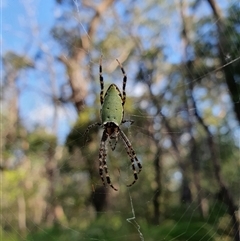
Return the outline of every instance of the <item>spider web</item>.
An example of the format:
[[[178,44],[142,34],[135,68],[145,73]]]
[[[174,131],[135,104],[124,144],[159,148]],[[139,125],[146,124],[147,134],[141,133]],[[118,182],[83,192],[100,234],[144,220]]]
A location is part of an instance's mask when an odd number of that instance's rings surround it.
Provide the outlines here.
[[[143,169],[138,181],[132,188],[128,189],[124,186],[133,178],[131,167],[123,144],[120,139],[114,152],[108,147],[108,160],[109,172],[113,183],[119,187],[119,192],[110,191],[110,204],[107,211],[102,211],[100,219],[96,219],[91,202],[87,199],[94,190],[102,185],[101,180],[98,175],[89,186],[89,174],[84,170],[83,163],[76,158],[81,155],[82,160],[94,159],[97,165],[98,152],[94,151],[95,159],[92,155],[92,150],[98,149],[102,133],[101,129],[92,130],[82,143],[80,140],[83,135],[82,129],[77,128],[74,123],[78,118],[72,106],[64,106],[58,107],[58,126],[56,130],[60,143],[58,147],[63,156],[64,151],[62,146],[71,128],[80,136],[73,136],[69,143],[80,142],[80,150],[66,154],[65,161],[59,163],[57,169],[59,173],[66,169],[66,163],[75,166],[75,170],[67,172],[60,184],[61,188],[67,190],[63,192],[59,191],[57,196],[49,197],[48,201],[52,203],[60,201],[71,214],[71,218],[62,215],[63,210],[59,207],[58,211],[60,218],[57,223],[63,231],[57,239],[56,230],[46,229],[44,225],[38,223],[37,218],[32,214],[31,224],[26,229],[28,236],[20,231],[16,222],[19,218],[16,213],[21,205],[21,192],[18,196],[18,204],[5,205],[2,195],[1,200],[3,207],[2,223],[7,227],[2,234],[1,240],[60,240],[107,240],[157,240],[183,240],[231,240],[226,234],[231,232],[230,219],[224,203],[212,198],[211,186],[207,191],[204,198],[213,200],[208,215],[203,222],[196,222],[199,207],[196,202],[199,191],[194,191],[193,200],[186,204],[178,205],[173,205],[169,208],[164,204],[160,210],[168,217],[157,224],[151,226],[148,213],[153,213],[153,200],[158,193],[153,182],[153,168],[154,150],[145,156],[141,149],[146,150],[146,143],[151,143],[158,139],[165,151],[162,155],[164,172],[166,171],[163,184],[166,188],[163,198],[171,193],[172,199],[176,199],[175,204],[179,203],[179,190],[183,178],[172,153],[168,156],[166,152],[172,144],[167,136],[171,133],[165,128],[161,128],[160,120],[162,116],[157,114],[157,110],[148,104],[145,97],[137,103],[131,102],[134,109],[139,109],[134,113],[130,107],[126,107],[125,117],[136,121],[133,125],[121,127],[129,138],[137,154],[143,165]],[[121,72],[118,68],[113,68],[115,59],[122,55],[118,52],[112,54],[100,48],[91,53],[91,50],[87,54],[89,62],[85,63],[87,68],[96,69],[93,82],[86,101],[86,111],[89,105],[95,107],[95,96],[99,97],[98,68],[98,58],[104,54],[103,71],[106,85],[112,83],[112,78],[115,84],[121,86],[122,77]],[[34,123],[43,125],[52,132],[52,127],[54,108],[44,103],[32,111],[27,123],[31,131],[35,129]],[[137,68],[135,64],[123,63],[128,76],[127,91],[127,102],[144,95],[146,89],[143,82],[134,83],[135,73],[131,71]],[[180,88],[187,88],[189,82],[197,84],[199,80],[210,78],[226,66],[239,63],[240,54],[232,60],[231,55],[226,56],[227,63],[211,70],[205,68],[198,77],[181,83]],[[228,110],[229,117],[228,124],[237,133],[232,137],[239,148],[239,128],[229,107],[230,99],[226,95],[223,104]],[[81,33],[87,34],[89,42],[94,42],[88,34],[81,16],[84,15],[79,1],[72,0],[77,13],[76,20],[81,29]],[[39,101],[45,95],[45,91],[49,86],[42,75],[38,74],[41,80],[41,85],[32,84],[28,89],[31,94],[41,90]],[[184,134],[184,130],[175,128],[172,132],[180,138],[183,143],[187,143],[189,136]],[[153,136],[146,127],[141,125],[144,121],[152,123],[156,132]],[[90,107],[92,122],[99,121],[97,114],[100,109],[99,105],[96,111]],[[236,179],[230,178],[226,180],[229,186],[236,192]],[[163,81],[154,85],[153,92],[157,96],[157,88],[164,88],[167,84]],[[217,24],[213,21],[211,26],[199,35],[204,38]],[[47,184],[44,180],[39,189],[39,195],[46,194]],[[42,168],[40,163],[31,171],[32,178]],[[171,110],[165,107],[161,111],[165,117],[171,116]],[[17,189],[19,180],[13,180],[13,188]],[[75,202],[81,203],[80,210],[74,209]],[[22,106],[22,111],[21,115],[25,118],[28,113]],[[237,160],[233,164],[239,171],[239,155]],[[185,113],[183,109],[175,113],[176,117]],[[152,192],[147,192],[145,186],[147,181]],[[77,193],[71,196],[63,196],[68,194],[68,190]],[[2,190],[5,191],[6,182],[2,179]],[[200,110],[204,110],[204,105],[198,102]],[[144,109],[148,107],[148,111],[140,111],[139,104]],[[119,28],[122,32],[126,31],[119,22]],[[59,70],[58,76],[64,75],[64,70]],[[10,219],[6,214],[6,210],[14,217]],[[59,87],[65,81],[60,77]],[[205,163],[206,167],[211,169],[211,163]],[[238,46],[233,46],[236,50],[239,54]],[[42,143],[48,145],[47,141],[43,139]],[[44,155],[39,157],[39,161],[44,159]],[[202,233],[206,233],[199,238],[198,233]],[[111,233],[110,237],[103,235],[106,233]],[[234,193],[238,198],[239,205],[239,193]],[[44,198],[39,204],[44,205]],[[200,192],[206,190],[201,187]],[[214,127],[210,130],[215,133]],[[215,215],[221,218],[214,219]],[[59,134],[61,128],[65,129]],[[80,123],[80,127],[86,126]],[[194,108],[191,109],[193,116]],[[173,119],[171,123],[176,124]],[[31,183],[38,181],[34,179]],[[217,114],[221,114],[215,110]]]

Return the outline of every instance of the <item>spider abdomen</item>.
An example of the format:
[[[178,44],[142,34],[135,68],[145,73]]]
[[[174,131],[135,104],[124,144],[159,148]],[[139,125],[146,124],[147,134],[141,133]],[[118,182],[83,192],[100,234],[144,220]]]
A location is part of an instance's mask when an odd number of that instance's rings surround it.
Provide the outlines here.
[[[107,90],[104,97],[101,111],[101,115],[102,123],[103,125],[107,123],[108,122],[112,122],[116,124],[118,127],[122,122],[123,118],[123,114],[122,97],[121,93],[117,86],[115,84],[111,84]]]

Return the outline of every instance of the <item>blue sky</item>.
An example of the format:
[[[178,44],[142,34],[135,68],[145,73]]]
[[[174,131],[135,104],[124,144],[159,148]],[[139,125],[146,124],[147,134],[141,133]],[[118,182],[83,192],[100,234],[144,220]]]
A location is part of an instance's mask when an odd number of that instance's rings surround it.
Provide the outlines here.
[[[18,0],[12,1],[2,0],[2,7],[3,35],[4,39],[3,44],[3,51],[6,49],[12,49],[16,51],[21,51],[25,43],[26,45],[26,36],[24,36],[26,32],[30,32],[30,27],[29,20],[37,21],[41,29],[45,30],[49,30],[54,22],[54,5],[55,5],[54,1],[44,1],[44,5],[42,1],[24,0],[20,1]]]

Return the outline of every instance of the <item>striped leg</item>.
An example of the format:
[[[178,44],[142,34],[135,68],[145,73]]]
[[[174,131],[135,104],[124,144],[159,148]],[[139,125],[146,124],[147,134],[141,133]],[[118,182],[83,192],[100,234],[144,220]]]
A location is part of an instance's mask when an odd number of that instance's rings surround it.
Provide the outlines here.
[[[113,140],[116,142],[112,143],[112,141],[109,141],[109,145],[110,145],[112,151],[114,151],[118,142],[118,136],[115,136],[117,137]]]
[[[105,184],[103,172],[103,160],[105,157],[104,158],[105,154],[106,147],[105,145],[105,141],[101,141],[99,153],[99,174],[101,178],[103,184],[105,187]]]
[[[103,183],[104,186],[105,184],[103,172],[104,170],[106,177],[106,178],[108,185],[112,187],[116,192],[118,190],[112,185],[110,177],[108,173],[108,169],[106,161],[107,154],[106,149],[106,142],[108,138],[108,136],[106,130],[104,130],[101,141],[99,155],[99,173]]]
[[[100,85],[101,89],[100,96],[100,101],[101,105],[103,104],[104,94],[104,80],[102,74],[102,55],[99,62],[99,71]]]
[[[125,92],[127,80],[127,76],[124,69],[122,65],[119,61],[120,60],[116,59],[120,67],[123,74],[123,86],[122,90],[123,94],[122,99],[122,105],[124,106],[126,99],[126,90]]]
[[[99,123],[95,123],[90,125],[89,125],[85,131],[84,134],[84,136],[88,134],[89,132],[93,127],[100,126],[103,124]]]
[[[124,133],[124,132],[119,129],[119,131],[121,138],[122,138],[125,145],[126,151],[127,149],[127,154],[128,154],[131,160],[132,169],[134,174],[134,180],[131,184],[127,185],[129,187],[133,185],[137,180],[138,178],[138,174],[141,172],[142,166],[137,157],[134,150],[133,149],[131,144],[127,137]],[[135,166],[135,162],[138,166],[138,170],[139,169],[137,173]]]

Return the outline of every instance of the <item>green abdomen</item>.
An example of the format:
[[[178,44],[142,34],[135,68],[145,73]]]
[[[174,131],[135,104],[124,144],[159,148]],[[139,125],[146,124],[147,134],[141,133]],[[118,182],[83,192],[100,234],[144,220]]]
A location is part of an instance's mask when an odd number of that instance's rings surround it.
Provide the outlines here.
[[[101,115],[102,123],[105,124],[108,122],[113,122],[119,126],[121,124],[123,117],[123,109],[122,102],[121,93],[118,88],[115,84],[111,84],[113,85],[110,85],[104,97],[104,99],[101,111]]]

